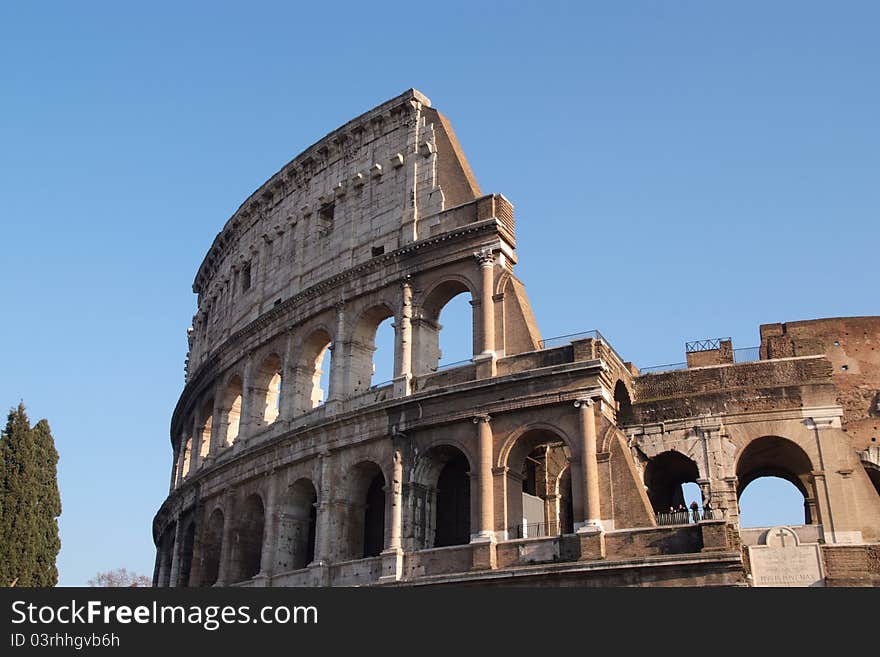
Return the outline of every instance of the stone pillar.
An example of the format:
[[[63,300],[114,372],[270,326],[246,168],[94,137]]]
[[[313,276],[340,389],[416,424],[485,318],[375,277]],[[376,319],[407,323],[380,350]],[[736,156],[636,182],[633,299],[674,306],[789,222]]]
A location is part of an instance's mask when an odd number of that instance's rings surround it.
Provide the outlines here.
[[[176,483],[177,487],[182,483],[184,476],[184,464],[186,456],[186,447],[187,437],[185,433],[180,439],[180,442],[178,450],[178,461]]]
[[[180,539],[180,518],[178,517],[175,523],[175,530],[172,551],[172,556],[169,585],[171,587],[176,587],[178,582],[180,563],[180,554],[181,550]]]
[[[216,456],[222,449],[225,442],[226,424],[223,420],[223,398],[226,391],[221,389],[215,390],[213,409],[212,431],[210,439],[211,440],[209,456]]]
[[[345,323],[344,302],[339,302],[335,305],[336,313],[336,327],[331,346],[332,351],[331,368],[329,379],[329,390],[326,404],[328,412],[335,412],[344,395],[344,385],[347,378],[346,373],[347,360],[344,347]]]
[[[277,488],[277,477],[274,472],[270,472],[266,495],[264,540],[262,545],[260,570],[255,578],[268,579],[274,574],[275,556],[278,539]]]
[[[480,507],[478,532],[474,538],[485,539],[495,539],[494,514],[494,499],[492,466],[493,438],[490,422],[491,418],[487,413],[475,416],[473,421],[478,427],[478,482]]]
[[[399,320],[395,325],[397,357],[396,358],[397,370],[394,375],[394,396],[399,397],[409,395],[411,391],[413,338],[412,331],[412,288],[407,275],[401,283],[401,310]]]
[[[192,438],[190,454],[190,466],[189,473],[192,474],[200,469],[201,463],[201,459],[200,454],[203,435],[203,428],[200,422],[199,409],[193,415],[193,424],[191,434]]]
[[[481,269],[481,289],[480,293],[482,341],[482,355],[494,354],[495,346],[495,334],[494,307],[493,297],[495,257],[490,247],[484,247],[481,251],[474,253]]]
[[[601,520],[599,484],[598,478],[597,441],[594,406],[595,402],[590,398],[576,400],[574,405],[580,409],[579,418],[584,501],[582,522],[577,523],[577,532],[591,532],[602,531]]]
[[[226,498],[227,502],[224,506],[224,523],[222,533],[220,560],[218,571],[218,576],[214,586],[225,586],[229,583],[234,547],[232,543],[234,535],[233,528],[235,516],[235,491],[233,487],[227,490]]]
[[[326,452],[319,454],[321,475],[319,485],[319,494],[317,502],[316,527],[316,539],[314,564],[327,564],[330,560],[331,549],[332,515],[331,489],[330,454]]]
[[[382,574],[379,581],[396,581],[402,578],[403,572],[402,527],[402,501],[403,457],[403,448],[401,439],[393,439],[393,461],[392,480],[390,484],[390,530],[387,547],[382,553]]]
[[[254,420],[252,415],[254,395],[253,378],[253,363],[252,358],[248,356],[245,363],[242,380],[242,397],[238,436],[235,440],[235,444],[244,445],[253,432]]]
[[[169,488],[169,493],[173,492],[176,486],[178,473],[179,457],[179,448],[173,447],[173,454],[172,467],[171,478]]]
[[[474,417],[473,421],[478,427],[478,465],[477,478],[479,493],[479,521],[478,532],[471,535],[472,553],[472,567],[477,570],[492,569],[497,568],[496,551],[496,538],[494,522],[494,481],[492,464],[493,448],[493,437],[490,423],[492,418],[487,414],[482,414]]]
[[[286,344],[281,371],[282,372],[281,391],[281,397],[279,405],[279,419],[289,421],[295,417],[295,400],[297,393],[300,389],[297,385],[295,369],[292,365],[294,356],[296,349],[293,332],[289,332]]]

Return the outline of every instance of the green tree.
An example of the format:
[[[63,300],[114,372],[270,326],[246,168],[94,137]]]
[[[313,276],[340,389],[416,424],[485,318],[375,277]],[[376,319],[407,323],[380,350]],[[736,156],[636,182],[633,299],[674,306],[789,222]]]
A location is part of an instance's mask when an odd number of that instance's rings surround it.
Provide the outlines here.
[[[10,410],[5,428],[0,436],[0,585],[43,587],[57,585],[56,559],[60,548],[57,518],[61,513],[61,504],[57,481],[58,456],[48,422],[42,419],[32,428],[22,403]]]

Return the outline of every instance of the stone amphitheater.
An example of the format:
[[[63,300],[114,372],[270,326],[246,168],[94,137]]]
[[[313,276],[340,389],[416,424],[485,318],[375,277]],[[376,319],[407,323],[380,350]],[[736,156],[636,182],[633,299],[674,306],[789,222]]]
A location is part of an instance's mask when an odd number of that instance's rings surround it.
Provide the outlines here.
[[[687,343],[686,362],[639,372],[597,330],[560,339],[542,339],[522,282],[513,273],[517,260],[513,206],[502,194],[482,194],[448,120],[420,93],[411,89],[346,123],[298,155],[244,201],[215,238],[192,283],[199,305],[189,330],[186,382],[171,419],[170,445],[174,455],[169,494],[153,520],[156,586],[410,586],[414,585],[647,586],[847,586],[880,584],[880,317],[834,318],[761,325],[761,347],[745,354],[724,338]],[[739,499],[746,485],[768,475],[786,479],[804,496],[802,524],[741,529]],[[447,367],[440,364],[440,312],[461,294],[471,297],[473,358]],[[373,381],[377,326],[391,317],[394,331],[394,377],[387,384]],[[684,506],[683,486],[697,485],[701,501]]]

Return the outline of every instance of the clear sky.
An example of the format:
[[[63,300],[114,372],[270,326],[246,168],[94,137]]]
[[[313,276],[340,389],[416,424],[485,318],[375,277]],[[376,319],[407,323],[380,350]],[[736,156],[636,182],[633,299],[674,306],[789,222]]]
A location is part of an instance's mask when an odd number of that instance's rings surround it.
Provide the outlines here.
[[[0,399],[4,412],[23,398],[32,420],[48,418],[57,443],[62,501],[60,584],[81,585],[100,570],[122,567],[152,575],[151,519],[167,493],[171,466],[169,419],[182,388],[187,329],[196,306],[190,283],[215,234],[244,199],[297,153],[351,118],[414,86],[450,119],[484,192],[502,192],[516,207],[519,267],[544,337],[598,328],[624,357],[642,366],[682,361],[684,341],[731,335],[737,348],[757,345],[759,324],[831,316],[878,314],[877,261],[880,199],[880,4],[873,2],[471,2],[438,3],[8,2],[0,4]]]

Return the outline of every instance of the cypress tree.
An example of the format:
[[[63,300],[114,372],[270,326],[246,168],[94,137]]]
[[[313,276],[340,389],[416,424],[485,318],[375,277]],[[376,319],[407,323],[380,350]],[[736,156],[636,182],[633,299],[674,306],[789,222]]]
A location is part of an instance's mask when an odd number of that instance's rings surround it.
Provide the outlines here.
[[[57,582],[56,558],[60,548],[57,519],[61,512],[60,496],[57,484],[57,468],[58,456],[48,423],[44,419],[31,428],[23,403],[10,411],[5,429],[0,437],[0,586],[54,586]]]

